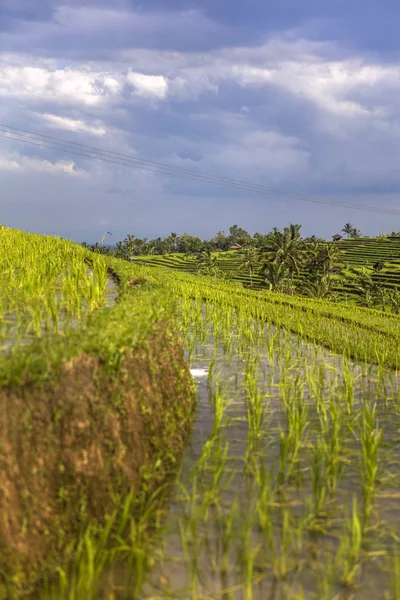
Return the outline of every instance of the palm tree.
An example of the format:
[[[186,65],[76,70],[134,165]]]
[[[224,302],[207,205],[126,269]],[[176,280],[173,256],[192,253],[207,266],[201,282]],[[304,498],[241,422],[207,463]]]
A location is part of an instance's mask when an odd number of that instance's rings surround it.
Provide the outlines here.
[[[172,251],[175,252],[176,252],[178,242],[179,238],[178,239],[178,234],[174,232],[172,232],[169,237],[170,242],[171,240]]]
[[[213,268],[217,267],[217,257],[212,255],[211,250],[207,250],[202,253],[201,253],[199,258],[198,261],[199,266],[203,267]]]
[[[346,234],[348,238],[350,238],[353,232],[354,228],[352,224],[350,223],[346,223],[342,229],[342,232]]]
[[[344,253],[340,251],[338,247],[332,243],[325,243],[323,244],[319,244],[317,248],[317,253],[315,259],[316,264],[322,267],[329,281],[333,269],[341,262],[341,258]]]
[[[317,281],[310,281],[303,285],[301,292],[305,295],[314,298],[325,299],[329,298],[332,294],[332,285],[331,281],[328,276],[324,275]]]
[[[253,247],[249,247],[251,248],[246,249],[244,253],[243,261],[240,266],[240,269],[249,271],[250,281],[250,286],[254,286],[253,285],[252,277],[254,272],[260,264],[260,255],[258,249]]]
[[[300,235],[301,225],[294,224],[290,224],[289,227],[284,228],[283,233],[275,228],[273,233],[266,244],[260,251],[263,257],[268,261],[280,264],[285,265],[290,275],[294,273],[299,274],[301,266],[306,256],[306,246]]]
[[[262,268],[262,273],[265,277],[265,281],[269,286],[270,291],[282,290],[284,286],[287,282],[288,270],[287,266],[281,262],[265,262]]]
[[[400,292],[397,290],[390,290],[388,293],[390,303],[391,307],[393,313],[398,314],[400,313]]]

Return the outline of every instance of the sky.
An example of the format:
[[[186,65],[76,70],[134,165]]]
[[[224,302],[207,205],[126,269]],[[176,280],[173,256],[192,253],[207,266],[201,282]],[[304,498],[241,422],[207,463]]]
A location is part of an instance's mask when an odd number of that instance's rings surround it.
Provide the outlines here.
[[[400,39],[398,33],[400,7],[397,0],[216,0],[0,0],[0,123],[179,167],[341,201],[400,209]],[[206,238],[237,223],[252,233],[301,222],[304,236],[314,234],[329,238],[349,221],[367,235],[400,230],[400,217],[309,203],[280,196],[260,195],[177,178],[20,143],[0,137],[0,222],[10,227],[65,236],[78,241],[99,241],[105,230],[112,231],[114,240],[123,239],[127,233],[148,238],[186,232]]]

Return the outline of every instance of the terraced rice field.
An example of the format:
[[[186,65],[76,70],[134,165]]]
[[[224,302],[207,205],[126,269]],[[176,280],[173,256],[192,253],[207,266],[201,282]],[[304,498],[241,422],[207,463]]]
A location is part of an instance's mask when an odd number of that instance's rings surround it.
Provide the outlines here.
[[[177,457],[181,456],[191,427],[195,397],[193,383],[174,322],[174,302],[152,278],[137,278],[127,262],[108,260],[66,240],[0,228],[0,266],[2,286],[0,292],[0,489],[0,600],[18,600],[29,597],[42,600],[50,594],[55,580],[62,579],[54,597],[83,600],[97,594],[94,577],[103,577],[106,562],[94,573],[85,558],[79,555],[82,549],[90,552],[89,537],[95,533],[97,545],[110,534],[118,537],[120,548],[127,537],[126,522],[139,513],[145,499],[171,479],[177,468]],[[87,588],[75,589],[75,565]],[[96,556],[107,557],[108,548],[96,546]],[[117,510],[119,519],[109,528],[109,516]]]
[[[352,240],[341,240],[338,245],[345,252],[344,257],[345,261],[351,266],[356,267],[362,267],[366,265],[372,269],[373,264],[379,260],[384,261],[385,265],[381,271],[372,273],[373,280],[388,288],[395,289],[400,288],[400,238],[395,237],[391,238],[364,238]],[[342,288],[349,294],[354,294],[354,290],[350,286]]]
[[[223,282],[216,283],[188,275],[135,267],[137,275],[158,278],[168,295],[178,300],[177,321],[193,376],[198,383],[198,404],[195,429],[173,489],[158,491],[167,498],[162,508],[153,497],[130,525],[131,537],[123,544],[108,530],[107,544],[92,531],[78,553],[72,574],[51,590],[44,598],[172,600],[301,600],[398,600],[400,587],[400,469],[400,383],[398,373],[400,357],[400,322],[398,317],[371,310],[319,301],[250,292]]]
[[[87,251],[72,242],[3,228],[0,232],[0,270],[2,278],[0,290],[0,343],[7,347],[21,341],[26,342],[50,333],[59,333],[79,323],[92,312],[106,304],[108,290],[111,294],[112,282],[108,279],[106,263],[101,256],[92,256],[89,264]]]
[[[25,465],[20,453],[25,436],[31,436],[27,448],[32,449],[38,409],[51,408],[49,421],[55,428],[54,444],[63,435],[61,467],[68,463],[68,453],[62,454],[71,417],[77,409],[75,445],[84,440],[74,471],[60,476],[54,503],[75,515],[66,525],[78,524],[78,537],[69,541],[62,554],[52,553],[44,576],[30,590],[18,588],[22,573],[0,565],[0,591],[15,590],[3,598],[39,600],[331,600],[400,600],[400,319],[396,315],[345,304],[244,289],[237,285],[181,272],[105,258],[99,264],[100,273],[111,268],[120,282],[119,302],[108,311],[98,311],[87,334],[73,337],[66,357],[60,352],[56,358],[65,362],[67,377],[76,358],[85,357],[75,374],[96,358],[96,371],[90,371],[85,386],[78,383],[56,404],[64,388],[56,387],[57,396],[44,396],[46,387],[28,388],[25,379],[17,390],[26,401],[25,407],[16,423],[19,470]],[[18,361],[19,373],[47,377],[57,375],[59,366],[48,363],[43,325],[52,333],[55,323],[42,310],[36,335],[42,362]],[[78,502],[67,503],[78,483],[83,494],[96,485],[112,499],[102,520],[87,516],[88,501],[74,513]],[[81,316],[77,302],[66,306],[60,291],[65,273],[60,261],[53,277],[40,279],[41,298],[56,298],[61,316],[71,306],[70,321]],[[184,434],[174,438],[176,423],[186,431],[192,415],[189,398],[193,388],[185,384],[188,366],[197,385],[197,410],[192,438],[181,462]],[[8,456],[1,444],[13,441],[3,407],[15,389],[15,382],[2,389],[0,457],[9,468]],[[122,486],[123,476],[145,443],[138,470],[144,481],[141,487]],[[32,487],[45,474],[52,454],[47,452],[32,472],[30,461],[25,474]],[[7,543],[24,540],[25,531],[34,531],[31,518],[25,518]],[[21,336],[33,329],[25,312],[21,312]],[[86,311],[103,304],[106,288],[102,284],[102,300],[91,305],[92,292],[87,294]],[[7,527],[0,528],[0,561],[10,555],[3,553]],[[116,468],[116,478],[104,480],[105,469]],[[82,425],[81,408],[87,405],[88,412],[86,429]],[[69,538],[66,527],[57,542]],[[96,395],[85,393],[98,383]],[[37,519],[46,514],[39,503]],[[8,365],[2,360],[2,380]],[[131,428],[141,418],[141,430]],[[81,289],[73,271],[70,279]],[[158,335],[167,321],[165,337]],[[54,337],[61,343],[64,330]],[[10,481],[16,471],[8,469]],[[63,417],[64,404],[70,407]],[[146,460],[153,451],[153,462]]]
[[[182,317],[183,329],[194,375],[199,383],[199,404],[195,434],[186,455],[166,523],[162,529],[153,572],[145,582],[141,593],[143,598],[248,600],[269,599],[359,600],[397,599],[400,585],[398,528],[400,524],[399,496],[400,492],[399,462],[400,382],[397,375],[364,363],[354,362],[254,318],[247,308],[235,307],[220,295],[218,303],[198,298],[195,303],[183,300]]]
[[[344,252],[343,260],[351,267],[360,267],[367,266],[371,271],[374,280],[391,289],[400,288],[400,238],[395,237],[391,238],[367,238],[343,240],[335,244]],[[160,266],[184,272],[195,273],[197,269],[196,259],[177,254],[172,254],[167,256],[148,256],[138,257],[139,262],[152,266]],[[221,271],[232,274],[232,279],[241,283],[247,287],[250,283],[249,273],[241,268],[242,258],[239,252],[217,253],[218,260],[217,265]],[[334,289],[343,295],[347,295],[349,299],[356,299],[360,292],[349,281],[349,284],[335,284]],[[262,277],[257,274],[253,274],[252,278],[255,289],[261,289],[265,287]],[[382,260],[385,264],[381,272],[374,273],[371,266],[378,260]]]

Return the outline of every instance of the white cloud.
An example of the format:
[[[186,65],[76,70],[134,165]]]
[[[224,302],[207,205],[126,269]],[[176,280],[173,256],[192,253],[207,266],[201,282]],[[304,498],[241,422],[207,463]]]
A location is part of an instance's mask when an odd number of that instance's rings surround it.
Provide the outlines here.
[[[57,68],[56,62],[42,61],[35,67],[27,56],[20,56],[19,65],[15,56],[7,55],[0,66],[0,96],[28,100],[52,100],[58,103],[102,107],[112,100],[122,101],[125,84],[133,88],[134,96],[157,101],[198,99],[204,93],[218,94],[224,82],[236,82],[246,89],[254,87],[267,89],[272,86],[283,90],[294,97],[307,101],[322,111],[345,118],[384,118],[388,113],[391,95],[400,93],[400,64],[384,65],[366,61],[358,57],[342,60],[329,60],[323,56],[321,44],[270,41],[264,45],[252,48],[239,48],[202,53],[188,53],[151,50],[122,51],[115,62],[78,64],[65,69]],[[388,97],[379,92],[384,89],[388,91]]]
[[[0,155],[0,171],[17,171],[21,169],[21,166],[19,162],[15,160],[9,159],[5,157]]]
[[[134,93],[139,96],[149,98],[166,99],[168,92],[168,83],[165,77],[161,75],[150,75],[134,72],[129,72],[126,78],[128,83],[130,83],[134,88]]]
[[[8,98],[17,98],[35,100],[51,100],[61,104],[81,104],[92,106],[102,104],[109,98],[119,93],[121,89],[121,83],[111,74],[81,69],[50,69],[45,67],[19,66],[9,66],[3,63],[0,67],[0,96]]]
[[[189,100],[187,99],[195,100],[199,98],[203,93],[212,92],[213,94],[217,94],[219,90],[218,85],[215,81],[212,81],[212,76],[203,76],[201,73],[197,74],[187,73],[183,73],[171,78],[168,80],[169,86],[170,96],[180,100]]]
[[[81,120],[73,119],[52,114],[41,114],[40,116],[44,119],[51,128],[66,130],[70,131],[88,133],[97,136],[104,136],[107,132],[105,128],[101,126],[93,126],[88,124]]]
[[[5,156],[0,155],[0,171],[14,171],[32,173],[43,173],[55,175],[60,174],[65,174],[77,177],[85,176],[87,174],[82,170],[77,168],[74,162],[69,160],[52,162],[35,157],[31,157],[19,155],[14,158],[10,158]]]
[[[316,56],[311,55],[307,57],[300,57],[282,61],[275,59],[266,68],[237,63],[232,65],[232,75],[243,86],[263,86],[268,84],[283,88],[295,96],[302,97],[309,100],[325,111],[346,117],[368,116],[377,117],[384,117],[386,113],[384,106],[369,107],[358,101],[352,100],[349,96],[380,86],[385,86],[389,87],[398,86],[400,79],[400,65],[387,66],[374,64],[366,65],[359,59],[336,61],[323,60]]]

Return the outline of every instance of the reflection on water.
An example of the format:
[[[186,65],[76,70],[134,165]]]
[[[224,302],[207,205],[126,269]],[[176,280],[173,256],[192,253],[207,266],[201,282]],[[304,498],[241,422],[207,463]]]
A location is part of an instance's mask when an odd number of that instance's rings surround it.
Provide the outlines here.
[[[387,562],[400,527],[400,458],[399,377],[372,365],[357,364],[271,327],[264,332],[262,342],[240,351],[238,339],[228,349],[210,337],[191,353],[191,372],[198,386],[198,408],[195,428],[184,458],[181,473],[169,511],[163,556],[146,586],[143,598],[211,598],[220,599],[309,598],[377,600],[384,597],[392,585]],[[376,488],[367,504],[368,446],[379,433],[383,441],[376,456]],[[362,547],[358,566],[355,556],[354,528],[358,518],[362,523]],[[371,407],[374,428],[369,429],[367,407]],[[353,497],[359,498],[355,514]],[[354,548],[347,547],[353,540]]]

